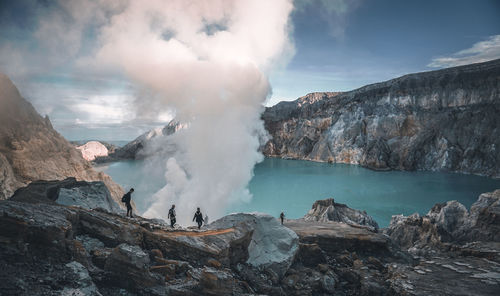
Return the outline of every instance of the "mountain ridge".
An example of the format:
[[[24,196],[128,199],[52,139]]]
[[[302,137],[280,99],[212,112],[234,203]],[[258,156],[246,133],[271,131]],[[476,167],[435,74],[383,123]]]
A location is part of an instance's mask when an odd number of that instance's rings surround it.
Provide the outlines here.
[[[22,97],[16,87],[5,74],[0,74],[0,199],[5,199],[11,196],[15,190],[37,180],[61,180],[71,176],[79,180],[90,181],[101,181],[105,183],[114,199],[121,205],[120,199],[123,194],[123,189],[108,176],[103,173],[94,171],[90,163],[84,159],[80,153],[53,128],[48,116],[42,118],[31,104]]]
[[[500,156],[496,149],[500,144],[500,120],[496,115],[500,108],[500,59],[488,62],[406,75],[387,81],[368,85],[348,92],[338,93],[324,93],[321,98],[310,104],[298,105],[299,100],[278,104],[266,109],[262,117],[271,138],[262,150],[266,156],[329,162],[359,164],[373,169],[426,170],[452,171],[500,177]]]

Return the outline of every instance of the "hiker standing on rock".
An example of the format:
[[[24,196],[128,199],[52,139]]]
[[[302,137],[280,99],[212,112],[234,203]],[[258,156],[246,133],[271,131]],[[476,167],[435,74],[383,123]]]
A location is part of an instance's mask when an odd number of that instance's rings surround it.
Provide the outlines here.
[[[201,212],[199,207],[198,207],[196,212],[193,218],[193,221],[195,221],[195,219],[198,224],[198,229],[200,229],[202,225],[202,224],[204,221],[203,216]]]
[[[282,211],[279,217],[281,221],[282,226],[284,222],[285,215]]]
[[[169,218],[171,223],[171,226],[173,229],[176,222],[176,218],[175,205],[172,205],[171,209],[169,210],[168,217]]]
[[[131,195],[134,191],[134,189],[132,187],[122,198],[122,202],[124,202],[125,203],[127,208],[127,212],[126,216],[128,217],[130,212],[130,217],[133,218],[132,213],[132,207],[130,201],[131,203]]]

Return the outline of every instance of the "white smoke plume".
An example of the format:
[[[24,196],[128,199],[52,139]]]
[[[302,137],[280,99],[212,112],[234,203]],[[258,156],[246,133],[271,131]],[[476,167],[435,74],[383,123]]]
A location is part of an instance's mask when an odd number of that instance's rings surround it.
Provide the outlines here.
[[[254,165],[263,158],[258,151],[259,135],[265,132],[260,117],[264,102],[271,89],[265,72],[292,54],[289,19],[293,6],[291,0],[236,0],[190,1],[182,0],[152,1],[131,1],[129,5],[111,18],[108,24],[101,28],[99,40],[100,46],[93,61],[102,66],[118,67],[133,80],[154,93],[137,104],[140,112],[150,113],[152,105],[159,113],[173,108],[178,121],[189,123],[188,127],[171,136],[178,150],[172,157],[165,159],[167,185],[156,194],[151,206],[143,215],[166,219],[171,204],[177,205],[178,221],[185,225],[189,221],[198,206],[213,219],[221,215],[230,202],[251,198],[246,187],[251,178]]]

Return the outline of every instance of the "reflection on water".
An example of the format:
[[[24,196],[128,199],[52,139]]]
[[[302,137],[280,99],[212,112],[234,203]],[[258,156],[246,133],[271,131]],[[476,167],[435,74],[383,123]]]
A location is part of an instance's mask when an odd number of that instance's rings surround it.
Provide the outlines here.
[[[353,208],[365,210],[383,227],[387,226],[392,214],[410,214],[417,212],[424,215],[436,203],[455,199],[468,207],[476,200],[479,194],[500,188],[500,180],[477,176],[451,173],[427,172],[402,172],[398,171],[380,172],[373,171],[354,165],[318,163],[304,161],[267,158],[254,169],[255,176],[248,186],[253,198],[250,202],[231,205],[225,212],[255,211],[264,212],[277,216],[283,210],[288,218],[299,218],[309,210],[315,200],[334,197],[337,202],[344,203]],[[97,168],[108,174],[126,190],[131,187],[135,188],[134,199],[138,208],[142,213],[151,203],[151,196],[165,185],[163,173],[150,167],[143,161],[124,161],[105,165]]]

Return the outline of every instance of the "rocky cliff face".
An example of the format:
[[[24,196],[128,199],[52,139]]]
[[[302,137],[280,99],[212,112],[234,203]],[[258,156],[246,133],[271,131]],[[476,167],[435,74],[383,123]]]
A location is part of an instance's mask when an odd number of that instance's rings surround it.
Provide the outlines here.
[[[116,201],[120,200],[124,191],[106,175],[93,170],[90,163],[83,159],[82,154],[53,129],[48,117],[42,118],[36,111],[31,104],[21,97],[17,89],[6,75],[0,74],[0,200],[10,197],[16,189],[36,180],[61,180],[67,177],[74,177],[79,180],[94,181],[103,181]]]
[[[292,102],[283,102],[267,109],[262,117],[272,138],[263,149],[265,155],[270,156],[330,162],[358,164],[375,169],[428,170],[440,170],[462,172],[500,177],[500,73],[500,59],[489,62],[403,76],[389,81],[373,84],[346,93],[313,93]]]

